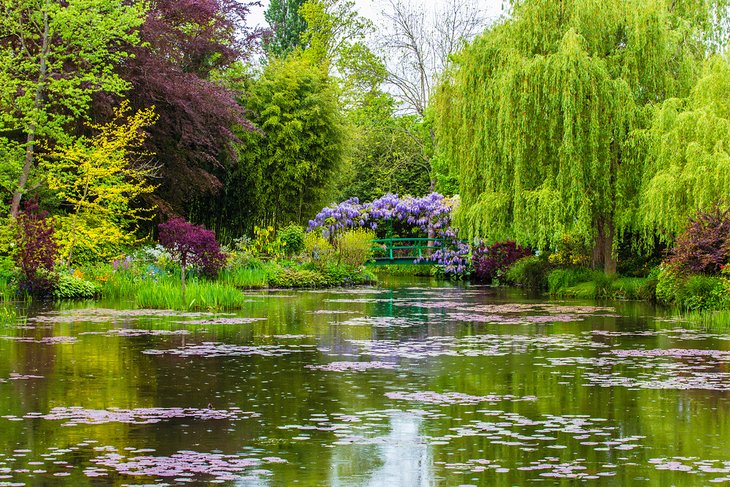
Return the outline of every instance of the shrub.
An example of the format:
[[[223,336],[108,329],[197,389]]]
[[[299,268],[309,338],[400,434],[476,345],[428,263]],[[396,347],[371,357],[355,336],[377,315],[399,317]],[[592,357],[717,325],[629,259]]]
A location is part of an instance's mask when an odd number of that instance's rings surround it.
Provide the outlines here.
[[[304,228],[298,225],[291,224],[278,231],[278,238],[283,244],[285,253],[289,257],[299,254],[304,248],[305,231]]]
[[[331,243],[317,232],[310,232],[305,236],[304,245],[304,255],[305,261],[310,262],[316,269],[324,269],[329,265],[335,261],[335,250]]]
[[[614,284],[617,279],[615,274],[610,275],[600,271],[596,271],[592,273],[593,277],[594,291],[594,298],[599,299],[609,299],[617,297],[614,293]]]
[[[266,227],[262,227],[254,226],[254,239],[251,245],[254,253],[261,256],[275,258],[282,256],[284,252],[284,244],[280,239],[276,238],[274,228],[270,226]]]
[[[192,224],[181,218],[174,218],[165,223],[159,225],[159,240],[162,245],[181,266],[181,285],[183,297],[185,293],[185,276],[188,265],[199,267],[204,275],[211,277],[216,275],[226,262],[226,256],[222,252],[213,232]]]
[[[550,266],[546,258],[539,256],[528,256],[518,260],[511,265],[505,274],[506,282],[532,290],[541,290],[546,289],[548,285],[547,278]]]
[[[590,265],[591,261],[591,251],[582,239],[567,234],[562,236],[561,240],[557,245],[554,253],[551,254],[548,259],[551,265],[562,267],[586,267]]]
[[[58,299],[93,299],[101,293],[101,287],[94,283],[86,280],[81,277],[74,275],[62,274],[59,278],[53,293],[54,297]]]
[[[692,311],[699,311],[716,310],[730,308],[730,294],[727,293],[721,278],[701,275],[694,275],[686,279],[680,288],[677,298],[678,303],[683,310]]]
[[[714,276],[696,275],[685,276],[681,274],[672,268],[665,268],[659,273],[656,290],[657,301],[663,304],[674,305],[685,311],[700,311],[724,309],[730,308],[730,293],[723,278]]]
[[[722,210],[718,205],[707,211],[698,211],[685,230],[678,238],[668,260],[669,265],[680,273],[703,274],[711,275],[720,273],[723,264],[727,263],[730,258],[730,208]]]
[[[20,276],[18,285],[19,291],[38,296],[48,296],[52,293],[57,277],[53,272],[55,261],[58,255],[58,246],[54,239],[54,229],[52,220],[48,218],[47,212],[41,210],[35,200],[27,200],[24,211],[20,213],[17,219],[17,250],[15,254],[16,264],[20,270]]]
[[[500,242],[490,245],[486,245],[482,242],[472,251],[472,261],[475,279],[481,282],[490,282],[501,279],[509,267],[515,262],[521,258],[533,255],[529,249],[522,247],[511,241],[505,242]]]
[[[320,287],[328,285],[327,279],[319,272],[312,270],[280,267],[269,277],[269,284],[275,287],[294,288],[307,288]]]
[[[371,258],[372,252],[372,240],[375,239],[375,233],[364,229],[357,229],[344,232],[337,237],[337,244],[340,261],[347,266],[353,268],[357,268],[365,264]]]

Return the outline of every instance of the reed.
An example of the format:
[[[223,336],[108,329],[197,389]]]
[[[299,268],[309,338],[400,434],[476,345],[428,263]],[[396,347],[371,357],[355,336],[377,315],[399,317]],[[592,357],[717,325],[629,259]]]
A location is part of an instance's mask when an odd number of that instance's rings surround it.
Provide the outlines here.
[[[179,283],[166,282],[146,283],[138,288],[136,295],[136,303],[139,307],[146,308],[184,310],[198,310],[217,311],[241,308],[246,301],[244,295],[237,289],[231,285],[205,281],[192,281],[187,284],[184,298]]]

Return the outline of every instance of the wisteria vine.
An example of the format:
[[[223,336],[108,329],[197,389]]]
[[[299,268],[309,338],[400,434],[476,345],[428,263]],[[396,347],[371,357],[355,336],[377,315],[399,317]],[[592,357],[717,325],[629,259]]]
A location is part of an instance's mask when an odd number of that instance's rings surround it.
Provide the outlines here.
[[[396,194],[389,193],[369,203],[360,203],[359,199],[354,198],[323,208],[314,219],[309,221],[308,231],[318,231],[326,238],[333,238],[340,231],[355,228],[365,227],[375,230],[383,227],[387,222],[397,222],[410,227],[411,231],[419,232],[423,235],[444,241],[443,245],[436,241],[440,247],[431,254],[423,259],[439,265],[444,274],[454,277],[460,277],[469,273],[469,245],[459,240],[457,230],[452,227],[451,214],[456,202],[435,192],[423,197],[400,197]]]

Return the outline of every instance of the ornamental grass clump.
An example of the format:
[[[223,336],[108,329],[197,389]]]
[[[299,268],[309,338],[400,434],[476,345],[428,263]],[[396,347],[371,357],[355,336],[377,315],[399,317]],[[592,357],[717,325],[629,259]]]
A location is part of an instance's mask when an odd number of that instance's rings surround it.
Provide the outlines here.
[[[194,266],[200,269],[203,275],[210,277],[215,277],[226,262],[226,255],[222,252],[213,232],[202,227],[192,224],[181,218],[174,218],[165,223],[159,225],[159,241],[179,264],[181,268],[181,287],[183,300],[185,296],[185,277],[188,266]]]

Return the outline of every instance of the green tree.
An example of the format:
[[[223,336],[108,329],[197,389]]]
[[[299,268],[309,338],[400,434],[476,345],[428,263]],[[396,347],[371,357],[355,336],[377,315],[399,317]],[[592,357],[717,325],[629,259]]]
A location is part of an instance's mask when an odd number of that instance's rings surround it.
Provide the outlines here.
[[[244,134],[245,149],[241,165],[243,169],[258,166],[261,172],[261,219],[268,223],[281,224],[304,221],[315,214],[326,202],[327,197],[333,192],[333,177],[342,164],[346,148],[344,123],[337,96],[337,86],[321,66],[300,55],[291,55],[285,59],[277,59],[268,64],[259,78],[250,83],[249,96],[242,102],[251,115],[251,120],[261,131]],[[253,158],[255,163],[246,159]]]
[[[128,56],[125,47],[139,42],[136,30],[141,23],[144,13],[138,3],[131,5],[120,0],[0,0],[0,148],[0,153],[6,156],[2,169],[4,182],[12,182],[12,186],[5,188],[12,193],[11,216],[17,216],[20,202],[34,167],[39,141],[49,146],[57,142],[68,142],[73,135],[70,131],[73,123],[85,118],[93,94],[100,92],[119,94],[129,88],[129,84],[114,73],[112,66]]]
[[[290,53],[301,44],[301,38],[307,27],[307,23],[300,13],[300,8],[307,0],[272,0],[264,14],[265,19],[268,23],[272,30],[272,35],[263,43],[264,49],[269,56],[284,57]]]
[[[351,125],[351,144],[349,172],[341,191],[340,200],[356,197],[363,201],[371,201],[389,192],[404,195],[422,196],[429,192],[430,184],[430,167],[428,159],[423,156],[424,148],[430,138],[419,118],[414,115],[398,115],[394,114],[396,102],[391,95],[375,90],[362,98],[362,103],[347,113],[347,118]]]
[[[654,104],[672,96],[685,97],[696,81],[704,57],[726,16],[725,2],[690,1],[678,3],[649,0],[525,0],[516,3],[509,18],[487,30],[458,55],[457,65],[441,90],[436,104],[438,136],[444,156],[457,167],[461,202],[456,219],[466,236],[485,236],[492,240],[511,238],[535,247],[553,246],[563,234],[574,234],[593,247],[593,263],[609,272],[616,271],[614,248],[623,230],[632,225],[635,199],[642,180],[642,168],[631,156],[631,130],[647,126]]]
[[[713,58],[707,62],[702,76],[687,99],[671,98],[658,107],[651,126],[638,134],[639,155],[644,161],[644,177],[639,199],[636,225],[648,239],[656,235],[668,243],[684,229],[697,211],[710,208],[717,203],[730,204],[730,61],[725,56]]]

